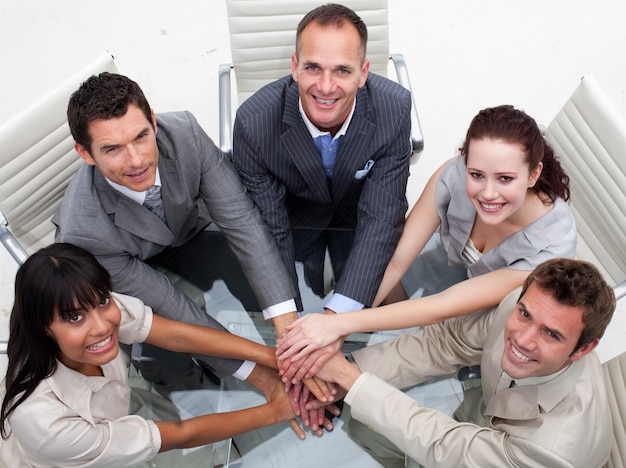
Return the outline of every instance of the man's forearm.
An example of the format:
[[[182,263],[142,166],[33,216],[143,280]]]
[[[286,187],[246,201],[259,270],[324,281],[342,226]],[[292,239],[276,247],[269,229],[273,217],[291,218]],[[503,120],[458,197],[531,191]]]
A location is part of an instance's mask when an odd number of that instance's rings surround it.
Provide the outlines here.
[[[286,327],[298,319],[298,315],[295,311],[287,313],[272,318],[272,320],[276,333],[277,338],[281,338],[286,331]]]
[[[325,380],[335,383],[348,392],[362,373],[356,365],[350,363],[341,352],[337,352],[322,368],[317,375]]]
[[[347,391],[349,391],[362,373],[356,366],[349,363],[350,362],[345,361],[345,364],[341,366],[336,378],[337,382],[336,383]]]

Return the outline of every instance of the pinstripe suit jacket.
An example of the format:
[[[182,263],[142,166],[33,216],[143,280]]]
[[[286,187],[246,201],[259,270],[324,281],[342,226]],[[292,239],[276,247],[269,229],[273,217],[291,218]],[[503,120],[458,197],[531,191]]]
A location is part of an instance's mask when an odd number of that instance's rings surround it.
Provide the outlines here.
[[[182,321],[221,328],[207,314],[170,283],[168,279],[144,262],[169,247],[183,245],[212,222],[219,226],[239,260],[261,307],[267,307],[294,298],[295,293],[269,232],[231,164],[213,143],[189,112],[157,114],[159,160],[158,164],[162,182],[162,197],[168,225],[147,209],[111,187],[97,168],[85,164],[77,173],[66,191],[60,208],[51,221],[57,225],[56,241],[73,243],[93,253],[111,274],[115,291],[137,297],[152,307],[157,314]],[[228,375],[229,371],[216,367],[219,375]]]
[[[366,84],[358,90],[355,110],[347,132],[340,140],[330,188],[324,174],[321,158],[299,111],[298,85],[289,75],[262,88],[240,106],[234,126],[233,160],[240,175],[273,235],[287,268],[291,271],[293,284],[297,287],[293,241],[290,232],[291,228],[323,229],[330,227],[355,230],[354,242],[340,278],[336,282],[335,291],[367,305],[372,303],[387,264],[395,248],[403,227],[407,205],[405,194],[409,171],[411,94],[394,82],[370,73]],[[374,164],[364,176],[362,171],[370,159]]]

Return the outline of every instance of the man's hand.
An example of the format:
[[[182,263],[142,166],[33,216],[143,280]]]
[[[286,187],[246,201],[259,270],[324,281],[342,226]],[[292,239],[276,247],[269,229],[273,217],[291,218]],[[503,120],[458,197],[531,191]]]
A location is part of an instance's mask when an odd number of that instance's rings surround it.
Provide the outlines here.
[[[350,389],[361,374],[361,372],[358,367],[348,362],[344,355],[340,352],[337,352],[318,372],[319,377],[335,383],[348,392]],[[343,392],[338,392],[337,398],[343,396]]]

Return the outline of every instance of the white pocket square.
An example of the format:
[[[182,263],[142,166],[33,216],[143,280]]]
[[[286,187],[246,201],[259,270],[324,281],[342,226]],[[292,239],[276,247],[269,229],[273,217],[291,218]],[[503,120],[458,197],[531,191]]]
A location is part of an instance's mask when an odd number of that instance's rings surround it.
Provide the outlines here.
[[[354,178],[357,180],[363,179],[368,173],[376,161],[369,159],[366,164],[362,170],[357,170],[355,173]]]

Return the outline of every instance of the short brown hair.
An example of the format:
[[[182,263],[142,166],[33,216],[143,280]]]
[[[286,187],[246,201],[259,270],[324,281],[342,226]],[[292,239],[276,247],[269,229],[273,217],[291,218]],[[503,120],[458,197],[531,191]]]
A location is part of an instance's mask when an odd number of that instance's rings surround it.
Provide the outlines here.
[[[89,132],[89,125],[96,120],[106,120],[124,116],[128,110],[128,106],[132,103],[138,106],[147,119],[152,122],[151,108],[143,92],[137,83],[123,75],[104,72],[100,74],[92,76],[82,83],[78,90],[73,93],[69,101],[67,111],[68,122],[74,141],[82,146],[91,154],[91,136]]]
[[[322,26],[328,26],[341,27],[346,23],[352,24],[356,29],[360,38],[361,60],[365,61],[368,36],[367,27],[361,18],[351,9],[343,5],[330,3],[331,4],[322,5],[312,10],[305,15],[298,25],[296,35],[296,56],[300,47],[300,38],[303,31],[310,23],[315,22]]]
[[[606,283],[598,269],[591,263],[584,261],[565,258],[555,258],[542,263],[536,267],[525,280],[520,297],[524,295],[530,285],[534,283],[542,290],[550,294],[560,304],[584,309],[582,319],[584,327],[574,352],[597,339],[602,337],[611,319],[616,306],[616,299],[612,288]]]

